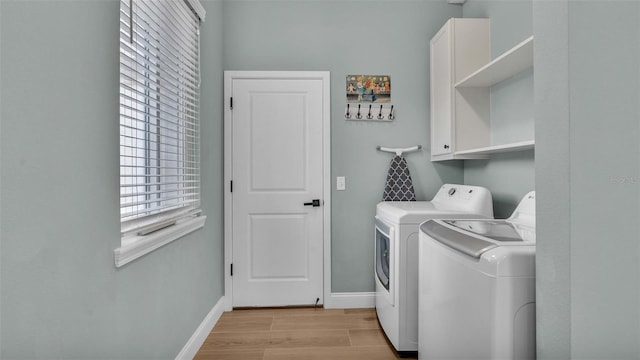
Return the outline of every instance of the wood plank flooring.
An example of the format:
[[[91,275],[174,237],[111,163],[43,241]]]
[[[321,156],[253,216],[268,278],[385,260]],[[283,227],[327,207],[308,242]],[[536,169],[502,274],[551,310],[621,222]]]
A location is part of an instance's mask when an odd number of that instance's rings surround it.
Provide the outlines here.
[[[224,313],[206,340],[194,359],[199,360],[209,359],[224,360],[338,360],[387,360],[400,359],[386,339],[379,325],[374,309],[334,309],[312,308],[291,308],[289,309],[264,309],[236,310]]]

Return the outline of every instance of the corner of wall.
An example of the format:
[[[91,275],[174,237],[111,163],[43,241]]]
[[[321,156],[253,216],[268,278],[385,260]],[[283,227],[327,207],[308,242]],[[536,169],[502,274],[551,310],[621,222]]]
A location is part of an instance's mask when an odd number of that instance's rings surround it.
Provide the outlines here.
[[[182,360],[193,359],[206,340],[208,336],[225,310],[224,308],[225,299],[223,295],[218,301],[195,331],[182,349],[175,358],[177,360]]]
[[[568,11],[568,0],[536,1],[533,6],[534,44],[536,140],[537,231],[536,282],[537,304],[537,351],[539,359],[571,359],[571,293],[570,289],[571,269],[571,230],[568,224],[571,211],[570,200],[570,147],[569,106]]]

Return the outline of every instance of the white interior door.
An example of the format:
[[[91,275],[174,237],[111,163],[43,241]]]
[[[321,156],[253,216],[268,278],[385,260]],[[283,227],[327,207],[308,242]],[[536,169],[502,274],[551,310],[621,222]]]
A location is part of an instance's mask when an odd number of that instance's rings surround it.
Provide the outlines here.
[[[323,80],[318,78],[236,78],[231,81],[233,106],[231,111],[232,141],[232,225],[233,307],[307,305],[323,302],[323,124],[325,105]]]

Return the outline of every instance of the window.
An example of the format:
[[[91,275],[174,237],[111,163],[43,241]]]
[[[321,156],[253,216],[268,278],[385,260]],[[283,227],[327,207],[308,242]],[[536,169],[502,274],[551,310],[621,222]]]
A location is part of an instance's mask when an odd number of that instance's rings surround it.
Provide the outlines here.
[[[199,87],[200,83],[199,52],[199,23],[204,17],[204,10],[197,0],[121,0],[120,7],[120,187],[121,247],[115,250],[116,266],[121,266],[132,260],[203,226],[205,217],[200,215],[200,160]]]

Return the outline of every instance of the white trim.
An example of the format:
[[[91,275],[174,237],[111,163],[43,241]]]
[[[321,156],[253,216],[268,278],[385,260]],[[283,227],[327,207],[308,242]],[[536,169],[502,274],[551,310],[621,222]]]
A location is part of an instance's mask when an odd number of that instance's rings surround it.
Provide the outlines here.
[[[233,93],[232,85],[233,79],[282,79],[291,78],[322,79],[323,83],[323,206],[324,225],[323,230],[324,253],[323,258],[324,269],[323,278],[323,302],[326,307],[327,301],[331,295],[331,164],[331,153],[330,130],[331,117],[330,106],[331,101],[330,94],[330,71],[224,71],[224,78],[224,203],[224,225],[225,267],[224,271],[225,277],[225,311],[233,310],[233,287],[230,269],[233,258],[232,245],[233,234],[232,230],[233,198],[229,188],[232,180],[233,169],[232,164],[232,116],[230,102],[230,97]]]
[[[324,199],[323,208],[324,225],[323,234],[324,250],[323,254],[324,262],[324,279],[323,304],[326,304],[331,292],[331,280],[332,276],[331,265],[331,208],[332,204],[331,199],[332,180],[331,175],[331,113],[330,72],[322,72],[323,84],[323,173],[323,201]]]
[[[350,308],[375,308],[375,292],[368,292],[348,293],[331,293],[329,298],[325,300],[324,308],[341,308],[345,309]]]
[[[232,117],[230,99],[232,93],[232,85],[233,77],[237,74],[225,71],[224,74],[224,97],[223,101],[224,111],[224,182],[223,186],[224,198],[224,268],[225,290],[225,310],[228,311],[232,310],[232,298],[233,290],[231,276],[231,264],[233,260],[232,250],[233,228],[232,230],[233,199],[231,189],[231,184],[233,171],[232,162],[232,152],[233,146],[232,141],[233,137],[232,128]]]
[[[195,331],[191,337],[176,357],[175,360],[189,359],[193,359],[206,340],[213,328],[224,312],[224,296],[222,296]]]
[[[122,246],[114,250],[115,266],[118,268],[171,242],[176,240],[181,237],[199,229],[203,227],[206,221],[206,216],[199,216],[194,218],[190,218],[178,221],[176,224],[166,228],[144,236],[133,236],[127,239],[123,239]]]

